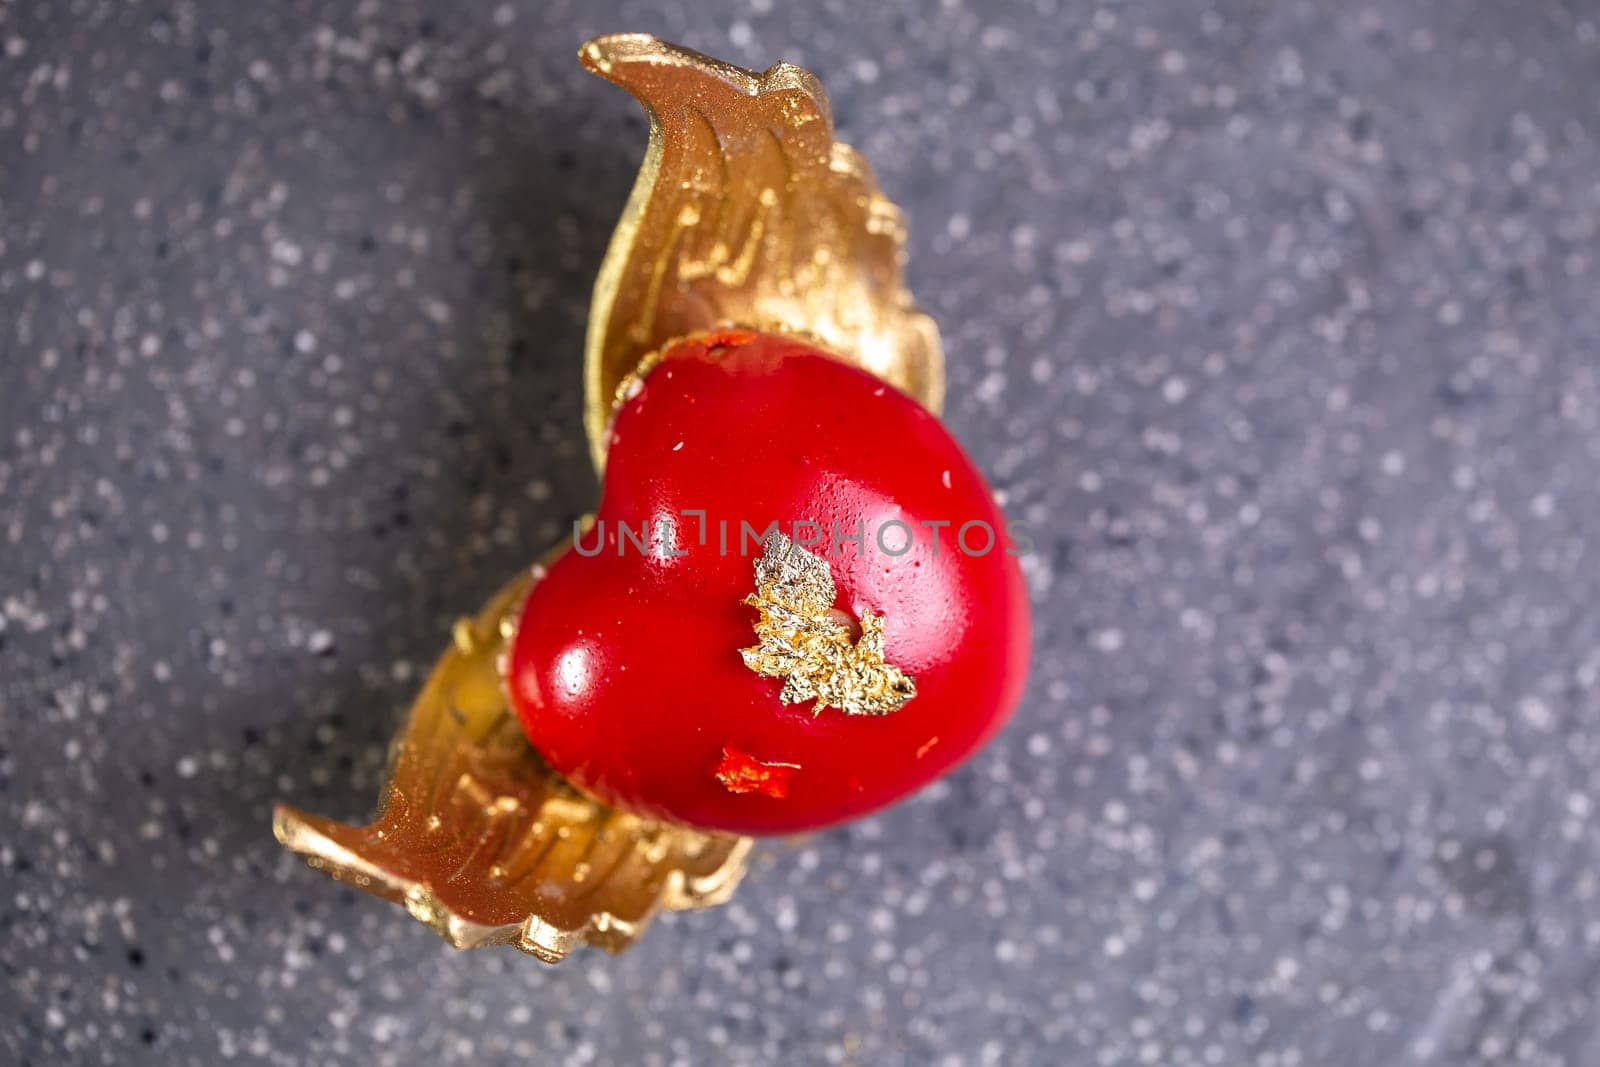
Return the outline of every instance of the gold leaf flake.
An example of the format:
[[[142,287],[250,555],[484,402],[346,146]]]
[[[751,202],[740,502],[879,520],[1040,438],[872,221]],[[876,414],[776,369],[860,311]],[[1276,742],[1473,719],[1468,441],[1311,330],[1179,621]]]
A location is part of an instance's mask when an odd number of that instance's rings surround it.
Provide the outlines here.
[[[883,619],[867,611],[860,619],[860,636],[852,640],[852,628],[832,607],[837,592],[826,561],[796,544],[776,530],[765,541],[763,556],[755,564],[757,591],[742,602],[759,610],[755,629],[760,644],[740,651],[746,665],[759,674],[786,680],[779,698],[785,703],[814,702],[813,715],[830,706],[850,715],[884,715],[897,711],[917,694],[914,679],[884,660]]]

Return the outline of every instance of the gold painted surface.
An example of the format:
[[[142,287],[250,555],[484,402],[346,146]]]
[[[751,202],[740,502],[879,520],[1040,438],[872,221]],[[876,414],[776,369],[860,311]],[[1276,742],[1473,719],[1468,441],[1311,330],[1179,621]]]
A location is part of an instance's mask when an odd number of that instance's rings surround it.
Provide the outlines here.
[[[854,149],[835,140],[828,99],[813,74],[783,62],[760,74],[720,62],[643,34],[597,37],[579,53],[586,67],[634,94],[650,114],[651,128],[645,159],[598,276],[591,306],[586,347],[586,426],[597,471],[604,468],[604,437],[620,381],[662,340],[729,323],[804,335],[911,394],[936,414],[943,403],[943,352],[936,325],[916,308],[903,280],[905,228],[898,208],[881,194],[870,167]]]
[[[860,617],[860,636],[853,639],[852,628],[833,611],[836,590],[827,561],[793,542],[780,532],[769,535],[762,556],[755,563],[757,592],[742,602],[758,609],[756,646],[740,650],[745,664],[760,675],[786,680],[779,697],[784,704],[814,701],[813,716],[832,706],[849,715],[886,715],[899,710],[917,694],[913,678],[885,661],[883,619],[869,612]]]
[[[516,614],[535,578],[530,572],[510,584],[475,617],[458,622],[450,646],[429,678],[393,747],[391,770],[374,823],[353,827],[281,804],[273,814],[276,838],[320,871],[398,904],[458,948],[506,943],[553,963],[584,941],[616,952],[628,946],[657,912],[713,906],[729,897],[743,875],[751,840],[664,824],[618,811],[578,794],[546,767],[526,741],[507,699],[499,665]]]

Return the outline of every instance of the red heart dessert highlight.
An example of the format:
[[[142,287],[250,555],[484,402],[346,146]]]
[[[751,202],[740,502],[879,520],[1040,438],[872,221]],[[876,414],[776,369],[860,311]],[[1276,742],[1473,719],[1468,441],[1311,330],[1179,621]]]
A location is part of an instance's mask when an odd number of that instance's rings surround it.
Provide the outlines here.
[[[866,814],[912,793],[970,756],[1001,726],[1021,696],[1029,657],[1029,611],[1014,544],[984,478],[935,416],[879,379],[793,338],[730,329],[681,342],[647,363],[626,389],[612,424],[601,503],[595,518],[534,587],[522,611],[507,667],[511,697],[528,738],[553,768],[582,790],[620,808],[705,828],[759,834],[815,829]]]

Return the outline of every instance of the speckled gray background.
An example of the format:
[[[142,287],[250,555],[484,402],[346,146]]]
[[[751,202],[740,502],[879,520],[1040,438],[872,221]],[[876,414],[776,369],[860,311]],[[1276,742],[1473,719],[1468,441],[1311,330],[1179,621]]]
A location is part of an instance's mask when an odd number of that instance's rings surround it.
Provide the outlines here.
[[[30,1063],[750,1062],[1326,1065],[1599,1063],[1600,477],[1600,12],[1582,0],[889,2],[137,3],[38,0],[0,6],[0,968],[0,1059]],[[1000,741],[947,782],[891,813],[805,843],[767,845],[731,907],[662,921],[624,958],[588,953],[554,970],[505,950],[458,955],[398,911],[326,882],[277,849],[267,827],[275,797],[350,818],[368,813],[390,728],[459,614],[560,534],[594,496],[579,425],[579,349],[589,283],[643,146],[644,122],[628,97],[579,71],[577,43],[610,29],[648,29],[752,66],[788,57],[822,74],[842,125],[910,213],[914,288],[944,325],[952,367],[949,421],[1036,530],[1037,656],[1029,699]]]

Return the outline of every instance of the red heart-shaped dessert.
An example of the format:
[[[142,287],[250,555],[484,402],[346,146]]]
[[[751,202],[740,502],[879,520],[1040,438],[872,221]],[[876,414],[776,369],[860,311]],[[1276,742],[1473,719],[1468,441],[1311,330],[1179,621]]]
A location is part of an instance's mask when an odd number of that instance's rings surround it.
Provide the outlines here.
[[[613,418],[601,504],[594,522],[534,586],[520,617],[507,670],[512,699],[527,735],[551,766],[579,788],[618,807],[701,827],[756,834],[814,829],[858,816],[902,798],[967,758],[998,729],[1021,696],[1029,655],[1029,613],[1014,542],[983,478],[936,417],[876,377],[794,339],[731,329],[678,343],[641,371]]]

